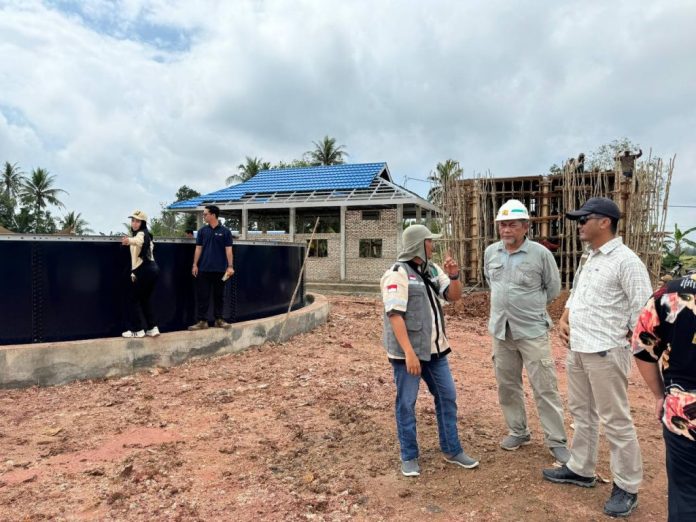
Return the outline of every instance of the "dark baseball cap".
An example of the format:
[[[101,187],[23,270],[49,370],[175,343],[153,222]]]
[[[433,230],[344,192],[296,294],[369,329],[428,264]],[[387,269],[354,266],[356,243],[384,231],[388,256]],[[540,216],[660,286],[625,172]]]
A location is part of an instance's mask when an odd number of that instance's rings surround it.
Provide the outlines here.
[[[585,202],[580,209],[566,213],[566,217],[571,220],[576,220],[582,216],[593,214],[598,214],[619,220],[621,213],[616,203],[610,199],[605,197],[592,197]]]

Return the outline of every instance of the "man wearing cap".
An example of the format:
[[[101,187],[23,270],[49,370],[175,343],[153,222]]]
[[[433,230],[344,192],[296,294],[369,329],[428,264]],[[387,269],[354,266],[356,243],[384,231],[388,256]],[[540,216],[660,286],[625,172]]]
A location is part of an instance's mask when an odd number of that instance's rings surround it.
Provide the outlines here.
[[[489,331],[493,338],[493,357],[500,404],[509,432],[499,445],[510,452],[530,443],[531,439],[526,413],[522,374],[525,367],[533,391],[546,446],[558,462],[565,463],[570,457],[564,425],[562,402],[559,394],[554,360],[551,351],[549,332],[552,322],[545,307],[560,294],[560,276],[553,254],[545,247],[527,238],[530,225],[528,209],[519,201],[512,199],[500,207],[496,219],[501,240],[489,246],[484,254],[484,273],[491,290]]]
[[[214,325],[221,328],[228,328],[232,325],[223,320],[223,306],[224,284],[234,273],[233,265],[232,236],[231,232],[219,222],[219,208],[214,205],[208,205],[203,212],[203,220],[207,223],[196,233],[196,244],[192,269],[192,275],[196,278],[197,310],[197,322],[187,329],[192,330],[208,329],[208,312],[211,293],[213,297]]]
[[[463,451],[458,434],[456,392],[447,357],[451,350],[447,339],[440,299],[452,302],[460,299],[462,290],[459,280],[459,266],[448,254],[444,261],[444,270],[430,261],[432,254],[432,240],[441,237],[432,233],[424,225],[415,224],[404,230],[402,237],[403,249],[396,264],[386,271],[381,281],[385,311],[383,341],[393,372],[396,389],[395,413],[400,449],[402,475],[418,476],[420,472],[416,425],[415,405],[422,377],[434,399],[440,447],[447,462],[467,468],[475,468],[479,463]]]
[[[559,333],[570,349],[566,360],[569,408],[575,425],[570,461],[560,468],[543,470],[543,475],[548,481],[594,487],[598,448],[599,426],[601,422],[609,444],[613,486],[611,495],[604,507],[604,513],[614,516],[628,516],[638,504],[638,490],[642,480],[642,462],[636,433],[629,407],[627,389],[632,357],[629,339],[642,307],[652,294],[651,282],[645,265],[616,235],[620,211],[612,200],[602,197],[591,198],[578,210],[566,214],[567,218],[578,222],[579,238],[589,246],[574,277],[573,287],[559,325]]]

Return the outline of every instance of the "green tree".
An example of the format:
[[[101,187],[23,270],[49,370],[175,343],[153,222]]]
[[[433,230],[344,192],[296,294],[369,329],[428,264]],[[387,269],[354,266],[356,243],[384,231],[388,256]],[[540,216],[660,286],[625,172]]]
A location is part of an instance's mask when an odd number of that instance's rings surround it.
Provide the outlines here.
[[[34,232],[45,232],[50,228],[48,223],[44,224],[43,220],[47,218],[52,220],[50,213],[44,211],[48,205],[52,205],[60,207],[64,207],[59,198],[60,193],[68,194],[64,190],[54,187],[55,177],[49,174],[48,171],[42,168],[36,168],[32,172],[30,177],[24,180],[20,190],[19,195],[23,203],[33,208],[32,216],[33,220],[33,226],[32,228]],[[55,228],[55,222],[52,227]]]
[[[265,161],[261,158],[247,156],[244,163],[239,164],[237,168],[239,173],[229,176],[225,181],[227,185],[238,184],[249,180],[261,171],[270,169],[271,167],[270,163]]]
[[[464,172],[457,160],[449,159],[444,162],[437,163],[435,170],[431,172],[427,179],[433,184],[428,194],[428,200],[434,204],[440,206],[443,204],[443,196],[445,188],[449,183],[461,177]]]
[[[2,189],[5,195],[10,201],[15,198],[16,198],[23,185],[25,179],[17,164],[11,164],[6,161],[2,170]]]
[[[82,218],[81,213],[76,213],[75,211],[71,211],[61,220],[60,225],[63,232],[76,235],[85,235],[93,232],[93,230],[88,227],[88,222]]]
[[[16,226],[14,215],[14,204],[12,199],[6,196],[4,192],[0,192],[0,226],[1,226],[9,230],[15,230]]]
[[[619,139],[616,139],[607,144],[602,145],[588,155],[588,164],[590,169],[613,170],[615,165],[615,158],[617,154],[627,150],[637,151],[640,147],[637,143],[633,143],[627,136]]]
[[[344,164],[344,157],[348,155],[343,145],[336,146],[336,139],[327,135],[320,142],[313,142],[314,148],[306,153],[307,156],[313,165],[329,165]]]
[[[685,237],[696,230],[696,226],[682,231],[676,223],[675,223],[673,232],[671,237],[665,239],[665,243],[671,254],[678,260],[682,256],[685,244],[691,247],[696,247],[696,242]]]
[[[200,196],[200,193],[194,189],[191,188],[186,185],[182,185],[177,191],[175,195],[175,202],[185,201],[196,197]]]
[[[180,220],[177,228],[181,235],[184,235],[186,230],[197,230],[197,220],[195,214],[185,214]],[[199,192],[184,185],[179,188],[175,196],[176,202],[185,201],[200,196]]]

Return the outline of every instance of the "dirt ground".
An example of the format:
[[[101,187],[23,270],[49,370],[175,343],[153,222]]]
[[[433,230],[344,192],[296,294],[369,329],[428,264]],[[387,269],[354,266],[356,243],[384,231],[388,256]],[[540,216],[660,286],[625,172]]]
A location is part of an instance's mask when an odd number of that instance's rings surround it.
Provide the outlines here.
[[[542,436],[528,386],[528,408],[534,443],[511,453],[497,447],[506,430],[499,410],[486,328],[487,294],[473,294],[454,309],[449,307],[449,333],[455,350],[450,359],[458,391],[460,437],[467,452],[482,462],[477,470],[457,468],[444,462],[439,451],[432,399],[423,388],[417,405],[422,474],[419,478],[401,477],[393,411],[394,389],[389,365],[381,347],[381,307],[377,298],[331,297],[330,323],[281,345],[268,344],[239,354],[195,361],[173,369],[158,369],[118,379],[76,383],[61,387],[0,391],[0,520],[349,520],[471,520],[578,521],[607,520],[601,509],[612,488],[608,482],[591,489],[552,484],[541,479],[541,470],[554,462],[542,443]],[[652,399],[636,370],[630,381],[631,403],[643,453],[645,476],[639,507],[630,520],[651,521],[666,519],[666,482],[660,426],[652,417]],[[554,332],[553,345],[562,393],[565,399],[564,349]],[[598,475],[610,479],[607,444],[602,438]],[[563,308],[555,304],[554,316]]]

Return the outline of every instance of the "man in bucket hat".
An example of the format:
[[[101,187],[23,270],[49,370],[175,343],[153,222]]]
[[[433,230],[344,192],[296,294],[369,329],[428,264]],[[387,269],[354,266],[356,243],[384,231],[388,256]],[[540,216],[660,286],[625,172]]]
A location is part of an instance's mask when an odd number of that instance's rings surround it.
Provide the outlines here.
[[[618,206],[607,197],[590,198],[579,210],[566,213],[566,217],[577,222],[580,239],[589,245],[574,276],[573,287],[559,325],[559,334],[570,347],[566,361],[569,407],[575,426],[570,460],[560,468],[543,470],[543,477],[550,481],[588,487],[595,486],[600,421],[609,443],[613,481],[612,493],[603,510],[610,516],[627,516],[637,507],[639,486],[642,480],[642,463],[638,441],[629,406],[627,389],[632,360],[629,339],[642,307],[652,294],[651,282],[646,267],[636,254],[623,244],[622,239],[616,236],[620,212]]]
[[[444,261],[444,270],[430,261],[433,249],[432,240],[440,237],[423,225],[415,224],[403,231],[403,249],[394,265],[381,278],[384,307],[384,346],[393,371],[396,393],[395,411],[401,458],[401,471],[404,476],[418,476],[420,472],[416,425],[415,405],[421,379],[425,382],[434,398],[440,445],[446,461],[467,468],[475,468],[480,463],[463,452],[458,435],[456,393],[447,358],[451,350],[446,335],[443,312],[439,300],[456,301],[462,297],[458,263],[448,254]]]

